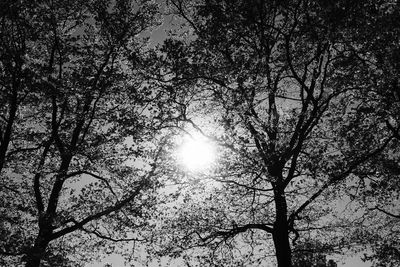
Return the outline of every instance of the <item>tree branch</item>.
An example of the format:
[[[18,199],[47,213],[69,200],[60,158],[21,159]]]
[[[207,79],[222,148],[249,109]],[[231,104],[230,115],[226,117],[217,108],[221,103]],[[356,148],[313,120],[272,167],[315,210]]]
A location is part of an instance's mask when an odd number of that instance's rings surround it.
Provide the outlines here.
[[[400,219],[400,214],[396,214],[398,215],[392,213],[380,208],[377,206],[371,210],[375,210],[375,209],[379,211],[384,213],[385,214],[395,218]]]
[[[395,138],[400,140],[400,134],[399,132],[400,128],[400,124],[397,128],[397,129],[387,120],[386,119],[386,124],[390,131],[391,130],[393,134],[393,135]]]
[[[50,239],[53,240],[72,232],[79,229],[82,229],[83,226],[92,221],[99,219],[104,216],[117,211],[119,210],[134,199],[134,198],[140,194],[140,192],[150,185],[149,180],[148,182],[148,177],[145,177],[139,184],[134,191],[122,200],[117,202],[117,203],[104,209],[104,210],[97,213],[89,216],[78,222],[74,222],[74,225],[71,226],[63,229],[57,232],[53,233]]]
[[[83,231],[89,234],[93,234],[102,239],[108,240],[114,242],[122,242],[139,241],[145,241],[145,239],[133,238],[114,238],[104,235],[99,232],[95,230],[92,231],[84,228],[82,228]]]
[[[100,176],[91,172],[83,170],[79,171],[72,172],[66,175],[65,178],[66,179],[76,176],[78,176],[84,174],[91,176],[99,180],[100,180],[107,185],[107,186],[113,195],[118,199],[117,195],[114,191],[109,183],[106,178]]]
[[[361,164],[363,163],[372,157],[382,152],[386,147],[392,139],[394,137],[390,137],[383,143],[381,147],[378,148],[366,155],[365,155],[357,160],[356,160],[349,166],[347,170],[337,175],[332,176],[323,186],[306,201],[295,211],[290,215],[289,220],[289,225],[293,224],[295,219],[296,219],[301,212],[307,207],[318,197],[331,185],[342,180],[348,176],[351,172]]]
[[[245,232],[252,229],[265,231],[269,233],[273,233],[273,228],[269,226],[266,224],[247,224],[243,226],[235,226],[231,229],[226,231],[218,231],[206,237],[201,237],[201,236],[198,232],[197,234],[202,241],[203,242],[207,242],[217,239],[215,238],[221,237],[226,240],[227,239],[233,237],[238,234],[241,233]]]
[[[44,211],[44,207],[43,200],[40,189],[40,182],[41,172],[44,165],[47,154],[53,141],[53,136],[51,136],[49,140],[48,139],[45,143],[44,149],[37,167],[36,172],[34,176],[34,186],[33,184],[36,203],[39,215]]]

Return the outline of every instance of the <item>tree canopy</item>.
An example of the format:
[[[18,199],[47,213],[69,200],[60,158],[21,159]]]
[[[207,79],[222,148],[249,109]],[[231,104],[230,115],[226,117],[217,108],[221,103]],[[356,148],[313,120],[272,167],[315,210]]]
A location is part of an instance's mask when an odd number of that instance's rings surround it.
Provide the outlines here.
[[[78,1],[7,1],[2,3],[1,30],[1,96],[5,101],[2,107],[1,144],[1,190],[2,228],[1,255],[6,256],[16,256],[21,255],[27,266],[59,266],[69,264],[58,260],[73,260],[69,254],[77,244],[84,243],[84,239],[73,233],[78,231],[108,240],[140,240],[140,233],[137,229],[146,227],[149,210],[155,201],[153,194],[158,185],[155,178],[159,171],[157,165],[168,142],[159,125],[166,122],[166,118],[157,119],[156,91],[145,86],[141,73],[139,59],[143,57],[145,41],[140,35],[157,23],[157,7],[150,1],[135,3],[128,1]],[[14,265],[6,258],[1,258],[5,265]],[[58,254],[58,246],[65,247]],[[68,234],[71,241],[63,239]]]
[[[336,266],[329,257],[349,250],[366,251],[364,257],[378,266],[396,266],[400,262],[398,237],[400,154],[399,7],[395,1],[373,1],[245,0],[225,1],[203,0],[169,0],[159,6],[153,1],[106,0],[32,1],[19,0],[0,3],[0,99],[0,156],[1,216],[0,264],[35,266],[83,266],[98,256],[114,253],[129,254],[138,241],[151,259],[179,258],[189,266]],[[200,135],[215,147],[215,161],[209,169],[192,171],[184,168],[177,158],[179,147],[186,135]],[[171,29],[166,40],[154,47],[148,45],[148,36],[159,24]]]
[[[177,237],[171,238],[169,251],[177,252],[194,247],[209,247],[213,253],[204,259],[205,264],[231,266],[265,264],[265,256],[275,253],[278,266],[292,266],[291,254],[296,242],[307,236],[326,242],[327,250],[335,251],[346,243],[353,244],[354,240],[346,238],[340,230],[345,222],[349,228],[358,219],[356,214],[346,222],[334,216],[340,204],[359,196],[355,186],[369,191],[374,179],[385,180],[385,173],[374,168],[376,162],[390,162],[398,167],[397,113],[390,110],[397,105],[391,98],[387,103],[391,108],[378,106],[384,98],[379,84],[383,82],[387,86],[396,74],[387,79],[380,74],[397,69],[389,61],[383,51],[396,51],[398,36],[393,29],[371,37],[374,30],[364,25],[391,23],[398,30],[393,19],[398,11],[392,3],[378,4],[367,1],[354,3],[336,1],[178,1],[172,1],[172,8],[191,30],[194,37],[188,40],[174,38],[164,43],[166,67],[171,73],[165,80],[197,92],[214,118],[215,127],[223,130],[212,133],[207,129],[203,129],[222,148],[220,166],[210,178],[222,184],[205,198],[189,197],[171,220],[176,222]],[[372,40],[377,40],[391,37],[396,40],[385,44]],[[190,124],[194,123],[195,114],[185,120]],[[182,241],[182,247],[176,246],[177,239]],[[359,210],[369,209],[366,205]]]

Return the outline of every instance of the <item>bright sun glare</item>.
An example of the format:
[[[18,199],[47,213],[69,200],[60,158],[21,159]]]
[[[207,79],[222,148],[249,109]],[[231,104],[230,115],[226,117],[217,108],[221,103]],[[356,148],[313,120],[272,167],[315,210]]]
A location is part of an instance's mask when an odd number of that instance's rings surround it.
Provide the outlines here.
[[[179,158],[181,162],[188,170],[193,171],[199,171],[204,170],[210,167],[215,160],[215,150],[213,146],[206,138],[199,136],[191,135],[193,136],[187,136],[184,140],[179,150]]]

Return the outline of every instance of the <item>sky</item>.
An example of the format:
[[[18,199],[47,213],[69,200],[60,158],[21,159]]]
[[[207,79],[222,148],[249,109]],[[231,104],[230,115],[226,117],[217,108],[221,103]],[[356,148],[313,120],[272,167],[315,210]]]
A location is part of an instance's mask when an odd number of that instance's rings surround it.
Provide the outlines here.
[[[345,260],[335,259],[335,260],[338,265],[338,267],[370,267],[372,266],[371,262],[364,262],[359,258],[363,255],[361,254],[346,258]],[[128,265],[125,265],[122,257],[118,255],[114,254],[106,258],[100,262],[97,262],[86,265],[85,267],[98,267],[103,266],[106,264],[110,264],[114,267],[128,267]],[[177,265],[173,267],[185,267],[188,265],[181,264],[183,265]],[[161,266],[159,267],[163,267],[165,266]]]
[[[344,263],[338,262],[338,267],[370,267],[372,266],[371,262],[363,262],[360,258],[361,255],[357,255],[359,256],[355,256],[347,258]]]

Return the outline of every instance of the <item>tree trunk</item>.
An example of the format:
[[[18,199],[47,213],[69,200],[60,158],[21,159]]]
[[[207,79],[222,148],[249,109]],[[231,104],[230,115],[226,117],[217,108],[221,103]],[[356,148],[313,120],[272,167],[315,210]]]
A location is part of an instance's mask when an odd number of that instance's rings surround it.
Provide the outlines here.
[[[44,256],[46,251],[46,249],[50,241],[49,235],[50,236],[52,232],[52,229],[47,226],[43,226],[43,228],[41,227],[40,229],[34,245],[29,251],[27,254],[27,258],[25,267],[39,267],[40,263]]]
[[[64,181],[64,177],[65,177],[71,161],[72,157],[71,155],[67,155],[62,161],[51,192],[46,212],[40,211],[39,209],[39,232],[35,241],[34,245],[27,254],[27,261],[25,267],[39,267],[40,263],[44,256],[49,243],[52,239],[53,229],[53,222],[56,215],[56,211],[58,204],[59,197]]]
[[[17,99],[17,95],[15,92],[11,98],[11,101],[9,111],[7,123],[4,134],[3,136],[0,136],[1,141],[0,148],[0,174],[2,170],[5,162],[5,159],[9,143],[10,143],[12,132],[12,130],[18,107]]]
[[[287,215],[287,205],[284,193],[284,190],[278,188],[274,190],[276,211],[276,219],[274,224],[273,237],[274,244],[275,248],[277,261],[278,263],[278,267],[292,267],[291,256],[291,250],[289,242],[289,231]]]

